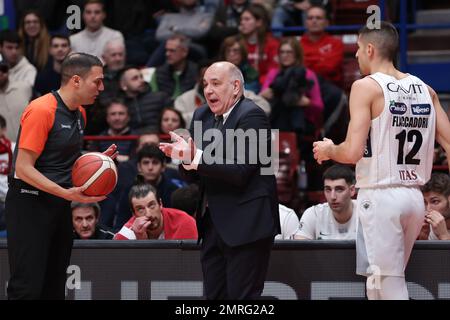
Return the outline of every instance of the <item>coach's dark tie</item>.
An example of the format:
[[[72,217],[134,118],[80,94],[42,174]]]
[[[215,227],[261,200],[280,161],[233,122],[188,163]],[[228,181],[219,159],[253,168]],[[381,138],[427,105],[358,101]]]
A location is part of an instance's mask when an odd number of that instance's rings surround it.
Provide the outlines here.
[[[215,117],[214,128],[220,130],[222,130],[223,126],[223,119],[224,121],[223,115],[218,115],[216,116]]]
[[[202,196],[201,201],[199,213],[202,218],[205,214],[207,206],[207,197],[204,188],[203,188],[201,196]],[[223,126],[223,115],[216,115],[215,118],[213,126],[214,129],[222,130]]]

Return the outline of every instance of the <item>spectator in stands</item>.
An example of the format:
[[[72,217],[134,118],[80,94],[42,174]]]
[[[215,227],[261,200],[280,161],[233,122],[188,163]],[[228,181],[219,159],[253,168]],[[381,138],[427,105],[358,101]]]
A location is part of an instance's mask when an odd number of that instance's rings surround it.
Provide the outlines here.
[[[278,53],[278,57],[280,62],[280,68],[270,69],[263,85],[261,95],[272,102],[271,124],[273,128],[277,128],[283,131],[294,131],[299,133],[299,137],[304,134],[312,134],[315,128],[321,125],[322,112],[324,107],[317,77],[313,71],[304,67],[303,60],[303,51],[297,40],[293,36],[282,40]]]
[[[72,216],[72,220],[74,231],[74,239],[91,240],[106,240],[114,238],[114,233],[108,229],[98,224],[100,213],[100,207],[97,202],[91,203],[87,203],[71,202]]]
[[[280,28],[298,26],[303,26],[306,16],[306,12],[311,6],[310,0],[280,0],[275,8],[274,13],[272,19],[271,28]],[[278,31],[273,33],[277,37],[288,34],[287,32]]]
[[[138,151],[145,145],[156,145],[158,146],[160,142],[160,139],[158,130],[150,128],[144,128],[139,131],[139,137],[137,141],[137,144],[136,151]]]
[[[268,14],[268,17],[271,19],[273,15],[276,3],[280,0],[250,0],[250,4],[255,5],[259,5],[263,6]],[[269,25],[270,27],[270,22]]]
[[[157,191],[152,185],[144,183],[141,179],[138,184],[134,185],[129,192],[129,204],[133,212],[133,216],[113,238],[119,240],[162,239],[197,239],[198,235],[195,220],[185,212],[175,209],[163,207]]]
[[[124,45],[122,41],[115,39],[116,40],[111,40],[106,43],[104,49],[102,56],[104,63],[104,83],[105,89],[100,95],[99,99],[109,98],[117,96],[119,89],[119,81],[118,77],[119,71],[125,67],[126,57],[126,50]]]
[[[229,1],[218,1],[218,6],[215,15],[213,24],[208,33],[207,41],[205,44],[209,53],[208,57],[216,57],[219,53],[219,49],[225,38],[235,35],[239,33],[240,15],[250,4],[250,0],[231,0]]]
[[[185,122],[182,116],[181,112],[172,107],[166,107],[162,110],[160,120],[160,133],[167,134],[171,131],[173,131],[180,128],[185,128],[186,126]]]
[[[166,156],[159,150],[158,146],[152,145],[144,145],[137,153],[137,167],[134,171],[143,176],[145,183],[151,184],[157,189],[163,204],[167,207],[171,207],[171,195],[179,186],[173,182],[172,179],[165,174],[166,168]],[[114,229],[121,226],[130,218],[131,214],[127,198],[128,193],[132,187],[133,183],[127,185],[123,182],[120,186],[116,186],[117,191],[116,196],[117,203],[113,214],[116,218],[114,225]],[[136,175],[131,178],[131,172],[126,173],[122,170],[119,174],[122,173],[121,179],[123,179],[128,182],[136,180]]]
[[[176,33],[180,33],[194,40],[198,40],[204,37],[208,32],[213,24],[214,14],[213,12],[206,12],[205,8],[201,5],[198,0],[178,0],[179,7],[177,13],[167,13],[163,15],[156,31],[156,38],[159,40],[167,40]]]
[[[20,45],[21,41],[19,36],[16,31],[7,30],[3,30],[0,36],[0,52],[2,56],[2,61],[7,63],[9,67],[9,81],[14,82],[21,81],[28,83],[32,88],[34,85],[37,72],[36,68],[20,53]]]
[[[107,130],[106,115],[106,109],[111,100],[119,96],[120,90],[120,83],[119,78],[121,71],[125,67],[126,55],[125,47],[122,41],[118,39],[114,39],[107,42],[105,45],[102,57],[104,64],[104,80],[103,78],[104,90],[99,95],[94,107],[87,108],[86,111],[88,119],[86,131],[89,134],[96,135],[105,130]]]
[[[106,227],[100,225],[98,221],[100,214],[100,207],[97,202],[85,203],[75,202],[73,201],[70,206],[72,209],[73,239],[90,240],[108,240],[114,238],[114,233]]]
[[[433,173],[429,181],[423,186],[421,188],[424,198],[426,210],[425,223],[429,224],[430,228],[428,239],[431,240],[450,240],[450,178],[448,174],[444,173]]]
[[[244,89],[247,90],[252,91],[256,94],[260,92],[259,74],[254,67],[251,66],[248,61],[248,55],[247,50],[245,44],[240,36],[236,35],[225,38],[220,48],[220,53],[219,60],[224,60],[230,62],[239,67],[244,77]]]
[[[137,152],[137,164],[138,172],[144,177],[145,183],[148,183],[154,186],[157,190],[163,204],[168,207],[171,207],[171,203],[170,199],[172,192],[176,190],[178,186],[172,183],[164,174],[166,164],[166,160],[165,156],[161,150],[159,150],[158,146],[152,145],[145,145]]]
[[[203,77],[204,73],[211,63],[212,62],[208,60],[204,60],[199,63],[198,75],[193,89],[187,91],[175,99],[174,104],[174,108],[180,111],[186,124],[186,128],[189,128],[190,126],[193,114],[196,109],[206,103],[203,91]]]
[[[250,4],[250,0],[232,0],[227,3],[226,2],[221,6],[220,6],[216,12],[215,23],[216,26],[230,29],[226,32],[230,35],[238,33],[238,29],[240,22],[240,17],[242,13]]]
[[[165,92],[151,92],[148,86],[143,79],[142,73],[137,68],[131,67],[126,67],[119,75],[120,86],[124,97],[124,101],[128,108],[130,116],[130,127],[135,130],[146,127],[158,128],[159,126],[158,120],[160,113],[164,107],[169,106],[173,103]]]
[[[100,202],[102,213],[100,217],[100,223],[105,226],[109,227],[116,231],[122,227],[129,217],[129,210],[126,210],[123,214],[119,214],[118,207],[121,197],[128,197],[124,190],[133,184],[138,173],[137,154],[145,145],[154,145],[158,146],[160,141],[158,130],[153,128],[145,128],[139,131],[139,137],[136,142],[136,152],[132,155],[128,161],[120,162],[117,167],[119,179],[115,188],[104,201]]]
[[[300,221],[300,227],[293,239],[302,239],[317,240],[321,239],[332,240],[345,240],[356,239],[357,218],[356,213],[356,201],[351,199],[355,193],[355,181],[354,172],[347,166],[336,164],[327,169],[323,174],[324,186],[324,193],[328,203],[315,205],[307,209],[303,214]]]
[[[59,88],[61,83],[61,66],[62,62],[66,56],[70,53],[70,41],[68,37],[60,34],[56,34],[51,37],[50,44],[49,53],[51,57],[44,68],[38,72],[36,79],[34,88],[37,95],[41,96]]]
[[[286,240],[293,239],[300,226],[298,217],[296,213],[293,209],[287,207],[279,203],[280,224],[281,228],[281,234],[278,234],[275,238],[275,240]]]
[[[100,133],[101,136],[123,136],[136,135],[137,133],[131,129],[130,130],[129,123],[130,119],[127,107],[121,98],[113,98],[110,102],[106,110],[106,121],[108,125],[108,129]],[[127,161],[135,148],[135,141],[131,140],[104,140],[93,144],[92,151],[97,151],[106,150],[113,142],[117,147],[119,154],[116,158],[119,162]]]
[[[245,42],[248,53],[248,62],[259,72],[259,80],[260,84],[264,83],[266,75],[270,68],[274,68],[278,66],[278,63],[276,57],[279,46],[279,42],[267,31],[270,23],[267,11],[260,5],[251,5],[245,9],[241,16],[239,30]]]
[[[106,14],[103,2],[100,0],[87,0],[85,3],[83,13],[83,20],[85,25],[85,29],[69,37],[73,52],[85,52],[101,58],[104,51],[105,44],[109,41],[114,40],[118,40],[124,43],[124,36],[118,31],[104,26],[103,23],[106,17]]]
[[[304,50],[305,60],[305,65],[323,77],[339,86],[342,86],[342,65],[344,54],[344,47],[341,40],[332,36],[325,32],[325,28],[328,26],[329,22],[325,8],[320,6],[312,6],[307,12],[306,26],[307,32],[302,36],[301,41]]]
[[[21,48],[22,52],[31,64],[35,66],[38,70],[42,70],[47,64],[49,52],[50,38],[45,22],[41,14],[35,10],[29,10],[22,16],[19,26],[18,33],[21,39]]]
[[[21,81],[11,81],[9,75],[9,68],[7,64],[3,62],[0,62],[0,114],[6,119],[6,123],[8,124],[6,132],[6,137],[12,141],[16,142],[17,135],[20,125],[20,120],[22,113],[28,104],[32,96],[32,88],[28,83]]]
[[[164,92],[170,96],[173,100],[183,93],[193,88],[196,82],[198,72],[198,68],[197,64],[187,59],[189,51],[189,47],[190,39],[181,34],[174,34],[165,42],[166,59],[166,63],[161,66],[157,67],[150,82],[151,87],[153,92]]]
[[[5,202],[6,196],[8,189],[8,175],[10,172],[12,161],[12,153],[15,147],[15,143],[11,142],[6,136],[7,123],[4,117],[0,115],[0,232],[6,229],[4,212],[5,208]]]
[[[182,187],[174,191],[171,196],[171,207],[185,212],[191,216],[195,218],[196,214],[197,206],[200,196],[198,184],[191,184],[184,187]]]

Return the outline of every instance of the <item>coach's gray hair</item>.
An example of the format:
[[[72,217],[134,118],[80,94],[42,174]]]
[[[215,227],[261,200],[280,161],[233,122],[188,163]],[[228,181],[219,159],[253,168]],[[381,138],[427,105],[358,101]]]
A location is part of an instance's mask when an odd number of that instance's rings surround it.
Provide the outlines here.
[[[238,67],[233,64],[231,64],[230,67],[230,77],[232,81],[237,80],[239,80],[240,84],[240,88],[243,94],[244,86],[244,79],[243,75],[241,71]]]

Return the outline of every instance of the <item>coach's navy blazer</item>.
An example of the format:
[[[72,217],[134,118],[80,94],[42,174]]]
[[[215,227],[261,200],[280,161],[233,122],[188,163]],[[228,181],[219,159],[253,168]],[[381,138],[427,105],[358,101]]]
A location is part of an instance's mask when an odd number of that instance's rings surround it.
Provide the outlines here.
[[[253,101],[243,98],[235,106],[226,120],[222,129],[223,145],[223,164],[206,164],[205,159],[211,142],[194,135],[194,129],[195,121],[200,121],[202,125],[202,136],[207,129],[214,128],[215,116],[206,104],[195,111],[191,125],[190,132],[198,149],[205,150],[197,170],[186,171],[180,166],[181,172],[192,179],[194,175],[200,179],[200,189],[202,197],[197,214],[197,222],[200,240],[203,234],[202,225],[202,205],[207,204],[212,221],[220,236],[227,245],[233,247],[249,243],[280,234],[280,225],[278,207],[278,202],[275,175],[261,175],[262,160],[257,154],[256,146],[264,143],[269,147],[271,137],[269,120],[261,108],[256,105]],[[235,162],[231,164],[225,163],[227,157],[225,146],[230,145],[234,139],[226,139],[226,129],[241,129],[245,132],[250,133],[249,129],[265,129],[256,134],[258,142],[249,144],[248,141],[238,152],[227,156]],[[243,164],[237,163],[237,158],[245,156],[247,161]],[[252,156],[257,160],[250,165],[248,161]]]

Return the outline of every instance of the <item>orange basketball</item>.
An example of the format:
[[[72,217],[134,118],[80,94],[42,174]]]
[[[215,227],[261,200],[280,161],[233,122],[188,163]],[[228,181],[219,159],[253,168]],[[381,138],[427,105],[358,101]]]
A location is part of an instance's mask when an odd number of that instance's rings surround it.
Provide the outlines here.
[[[78,158],[74,164],[72,170],[72,182],[75,187],[86,186],[88,187],[83,193],[89,196],[104,196],[113,191],[117,183],[117,169],[115,163],[110,157],[98,152],[89,152]]]

